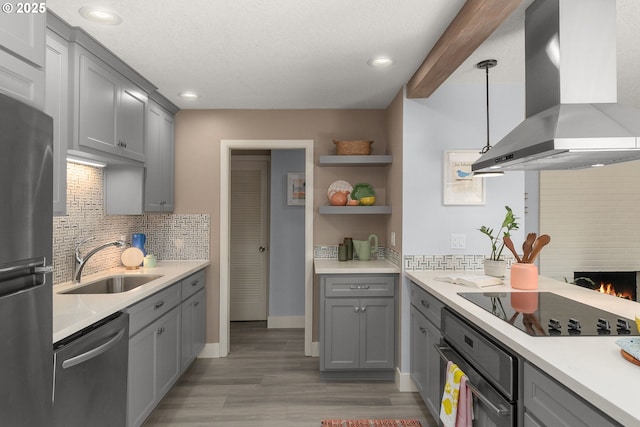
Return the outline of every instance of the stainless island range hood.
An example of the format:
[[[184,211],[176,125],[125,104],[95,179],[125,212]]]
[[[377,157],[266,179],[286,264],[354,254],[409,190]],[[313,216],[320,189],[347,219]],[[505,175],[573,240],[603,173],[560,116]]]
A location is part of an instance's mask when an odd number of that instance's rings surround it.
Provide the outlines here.
[[[545,170],[576,169],[640,159],[640,110],[617,104],[616,29],[616,0],[537,0],[526,10],[525,27],[526,80],[526,119],[472,165],[473,172],[495,170]]]

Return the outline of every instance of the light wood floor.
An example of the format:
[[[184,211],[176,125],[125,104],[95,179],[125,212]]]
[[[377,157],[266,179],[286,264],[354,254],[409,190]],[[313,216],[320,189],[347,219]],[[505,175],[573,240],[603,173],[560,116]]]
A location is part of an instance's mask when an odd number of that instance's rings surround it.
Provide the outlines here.
[[[189,426],[260,427],[319,427],[323,418],[419,418],[424,427],[437,426],[417,393],[398,392],[394,382],[347,382],[325,381],[320,379],[318,358],[304,357],[304,329],[267,329],[263,322],[233,322],[231,328],[229,357],[216,359],[198,359],[194,362],[147,420],[144,427]]]

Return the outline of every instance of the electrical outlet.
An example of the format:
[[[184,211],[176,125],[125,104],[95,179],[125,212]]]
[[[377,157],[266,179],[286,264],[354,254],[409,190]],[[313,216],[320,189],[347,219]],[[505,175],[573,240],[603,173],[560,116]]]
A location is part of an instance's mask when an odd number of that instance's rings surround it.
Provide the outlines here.
[[[451,249],[465,249],[466,245],[466,235],[464,234],[456,233],[452,233],[451,236]]]
[[[395,247],[396,243],[396,236],[395,232],[392,231],[391,234],[390,238],[391,242],[391,245]]]

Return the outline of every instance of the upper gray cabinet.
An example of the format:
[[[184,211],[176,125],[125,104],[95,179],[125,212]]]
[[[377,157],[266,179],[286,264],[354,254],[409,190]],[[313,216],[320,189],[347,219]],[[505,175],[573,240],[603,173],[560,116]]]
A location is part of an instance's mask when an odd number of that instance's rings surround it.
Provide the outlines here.
[[[147,125],[147,137],[146,141],[147,147],[145,182],[145,200],[144,204],[146,212],[173,212],[174,206],[174,116],[151,99],[148,104]]]
[[[145,161],[145,120],[148,95],[104,63],[83,49],[78,47],[77,62],[77,70],[79,78],[77,84],[78,116],[77,125],[78,137],[76,149],[88,148],[109,154],[140,162]]]
[[[49,30],[46,37],[46,73],[45,112],[53,118],[53,157],[54,161],[53,170],[53,215],[66,215],[66,146],[68,139],[69,104],[68,99],[68,42]]]
[[[26,3],[17,3],[7,2],[8,7],[14,7],[12,13],[0,13],[0,92],[40,109],[44,108],[45,84],[44,80],[46,11],[38,9],[29,13],[18,13],[17,7],[25,7]]]

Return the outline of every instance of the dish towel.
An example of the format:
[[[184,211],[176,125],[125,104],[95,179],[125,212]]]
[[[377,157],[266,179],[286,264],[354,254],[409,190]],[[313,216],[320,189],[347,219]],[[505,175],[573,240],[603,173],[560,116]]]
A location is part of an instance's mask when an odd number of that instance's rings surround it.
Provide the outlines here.
[[[471,390],[467,385],[467,377],[457,365],[449,361],[447,367],[446,379],[443,394],[440,411],[440,419],[445,427],[471,427],[473,418],[473,412],[472,407],[473,403]]]

